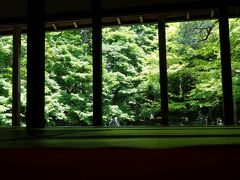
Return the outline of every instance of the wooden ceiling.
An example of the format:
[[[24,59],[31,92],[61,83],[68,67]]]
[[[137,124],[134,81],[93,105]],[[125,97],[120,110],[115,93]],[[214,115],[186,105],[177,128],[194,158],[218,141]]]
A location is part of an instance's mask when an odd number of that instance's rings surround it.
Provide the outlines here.
[[[228,8],[229,17],[238,17],[240,13],[240,0],[116,0],[101,0],[101,13],[103,26],[121,25],[130,24],[136,24],[157,22],[159,18],[164,18],[166,22],[184,21],[202,19],[213,19],[218,17],[218,8],[223,5]],[[91,27],[92,22],[91,19],[92,15],[91,6],[91,0],[45,0],[46,26],[46,31],[57,31],[67,29],[84,28]],[[27,7],[27,0],[4,0],[1,2],[0,21],[0,34],[12,34],[13,26],[21,23],[23,31],[26,31]]]

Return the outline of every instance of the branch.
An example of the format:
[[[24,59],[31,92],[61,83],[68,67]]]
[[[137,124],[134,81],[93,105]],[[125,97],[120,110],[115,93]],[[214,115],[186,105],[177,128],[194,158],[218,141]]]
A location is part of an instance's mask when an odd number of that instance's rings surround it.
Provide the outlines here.
[[[207,33],[207,34],[205,38],[198,40],[196,41],[198,42],[202,42],[207,40],[211,34],[213,29],[214,29],[215,25],[219,22],[218,21],[217,19],[212,25],[206,28],[201,27],[195,28],[201,31],[199,32],[206,31]]]

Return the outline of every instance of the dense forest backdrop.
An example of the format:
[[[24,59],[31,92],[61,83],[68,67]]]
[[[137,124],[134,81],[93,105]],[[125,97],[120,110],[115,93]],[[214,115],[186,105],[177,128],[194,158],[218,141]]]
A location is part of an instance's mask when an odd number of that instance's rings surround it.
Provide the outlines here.
[[[159,60],[157,24],[149,24],[145,25],[117,26],[103,29],[103,91],[104,119],[105,125],[109,125],[112,119],[117,119],[121,125],[153,125],[161,123]],[[222,97],[221,70],[218,21],[214,20],[176,23],[170,23],[166,25],[167,37],[168,93],[169,97],[170,125],[214,125],[221,124],[222,116]],[[46,32],[46,51],[45,112],[47,126],[74,126],[92,125],[92,45],[91,29],[82,29],[57,32]],[[6,126],[11,125],[12,97],[12,36],[1,36],[0,41],[0,126]],[[235,115],[235,122],[239,122],[240,93],[240,19],[231,19],[230,24],[232,59],[232,69]],[[21,117],[22,125],[25,125],[26,98],[26,36],[22,35],[21,83]]]

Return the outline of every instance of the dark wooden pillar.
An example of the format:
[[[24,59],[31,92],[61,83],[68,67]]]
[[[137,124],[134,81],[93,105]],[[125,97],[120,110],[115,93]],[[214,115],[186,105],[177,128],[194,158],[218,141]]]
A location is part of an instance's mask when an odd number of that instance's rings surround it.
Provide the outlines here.
[[[93,60],[93,125],[95,126],[99,126],[103,125],[102,114],[103,116],[102,97],[102,28],[101,21],[100,4],[101,6],[100,0],[92,0],[92,15],[93,13],[92,22],[92,30]]]
[[[159,44],[159,52],[160,76],[160,84],[161,102],[161,114],[162,120],[161,124],[164,125],[169,125],[168,116],[168,86],[167,71],[167,67],[166,48],[166,35],[165,24],[164,20],[159,20],[158,26]]]
[[[45,0],[39,0],[35,1],[31,0],[27,1],[28,8],[27,37],[28,35],[27,42],[27,103],[26,122],[27,128],[42,128],[45,126],[44,109],[44,83],[45,79],[44,75],[45,71],[45,32],[44,28],[45,24],[44,18]]]
[[[12,106],[12,126],[17,127],[21,126],[20,125],[20,109],[21,103],[20,99],[21,95],[20,73],[21,51],[21,26],[16,26],[14,27],[13,36],[13,52],[12,77],[12,99],[13,97]]]
[[[232,83],[231,64],[231,60],[230,43],[229,24],[227,8],[223,7],[222,6],[219,10],[219,21],[220,41],[221,56],[222,74],[222,80],[223,100],[223,116],[225,125],[233,125],[234,123],[233,104]]]

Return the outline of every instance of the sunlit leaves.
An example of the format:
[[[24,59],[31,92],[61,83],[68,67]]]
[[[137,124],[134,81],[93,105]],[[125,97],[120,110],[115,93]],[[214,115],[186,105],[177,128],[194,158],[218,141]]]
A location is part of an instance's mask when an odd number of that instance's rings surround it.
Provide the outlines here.
[[[160,122],[161,117],[159,60],[157,23],[146,25],[135,25],[104,28],[102,49],[103,55],[103,92],[104,118],[106,126],[112,118],[117,117],[121,125],[138,124],[156,119]],[[199,112],[207,116],[220,116],[219,113],[213,113],[214,110],[222,111],[222,90],[218,24],[215,20],[213,21],[200,21],[166,24],[167,39],[168,95],[169,99],[170,123],[183,120],[188,123],[195,123]],[[90,29],[68,31],[46,33],[45,50],[46,59],[45,88],[45,115],[48,125],[92,125],[92,34]],[[11,106],[12,48],[12,37],[0,37],[0,125],[11,125]],[[233,93],[236,107],[240,102],[240,36],[239,19],[232,19],[230,23],[232,65],[233,87]],[[21,116],[24,120],[26,108],[26,35],[22,39],[21,98]],[[172,117],[177,117],[177,121]]]

